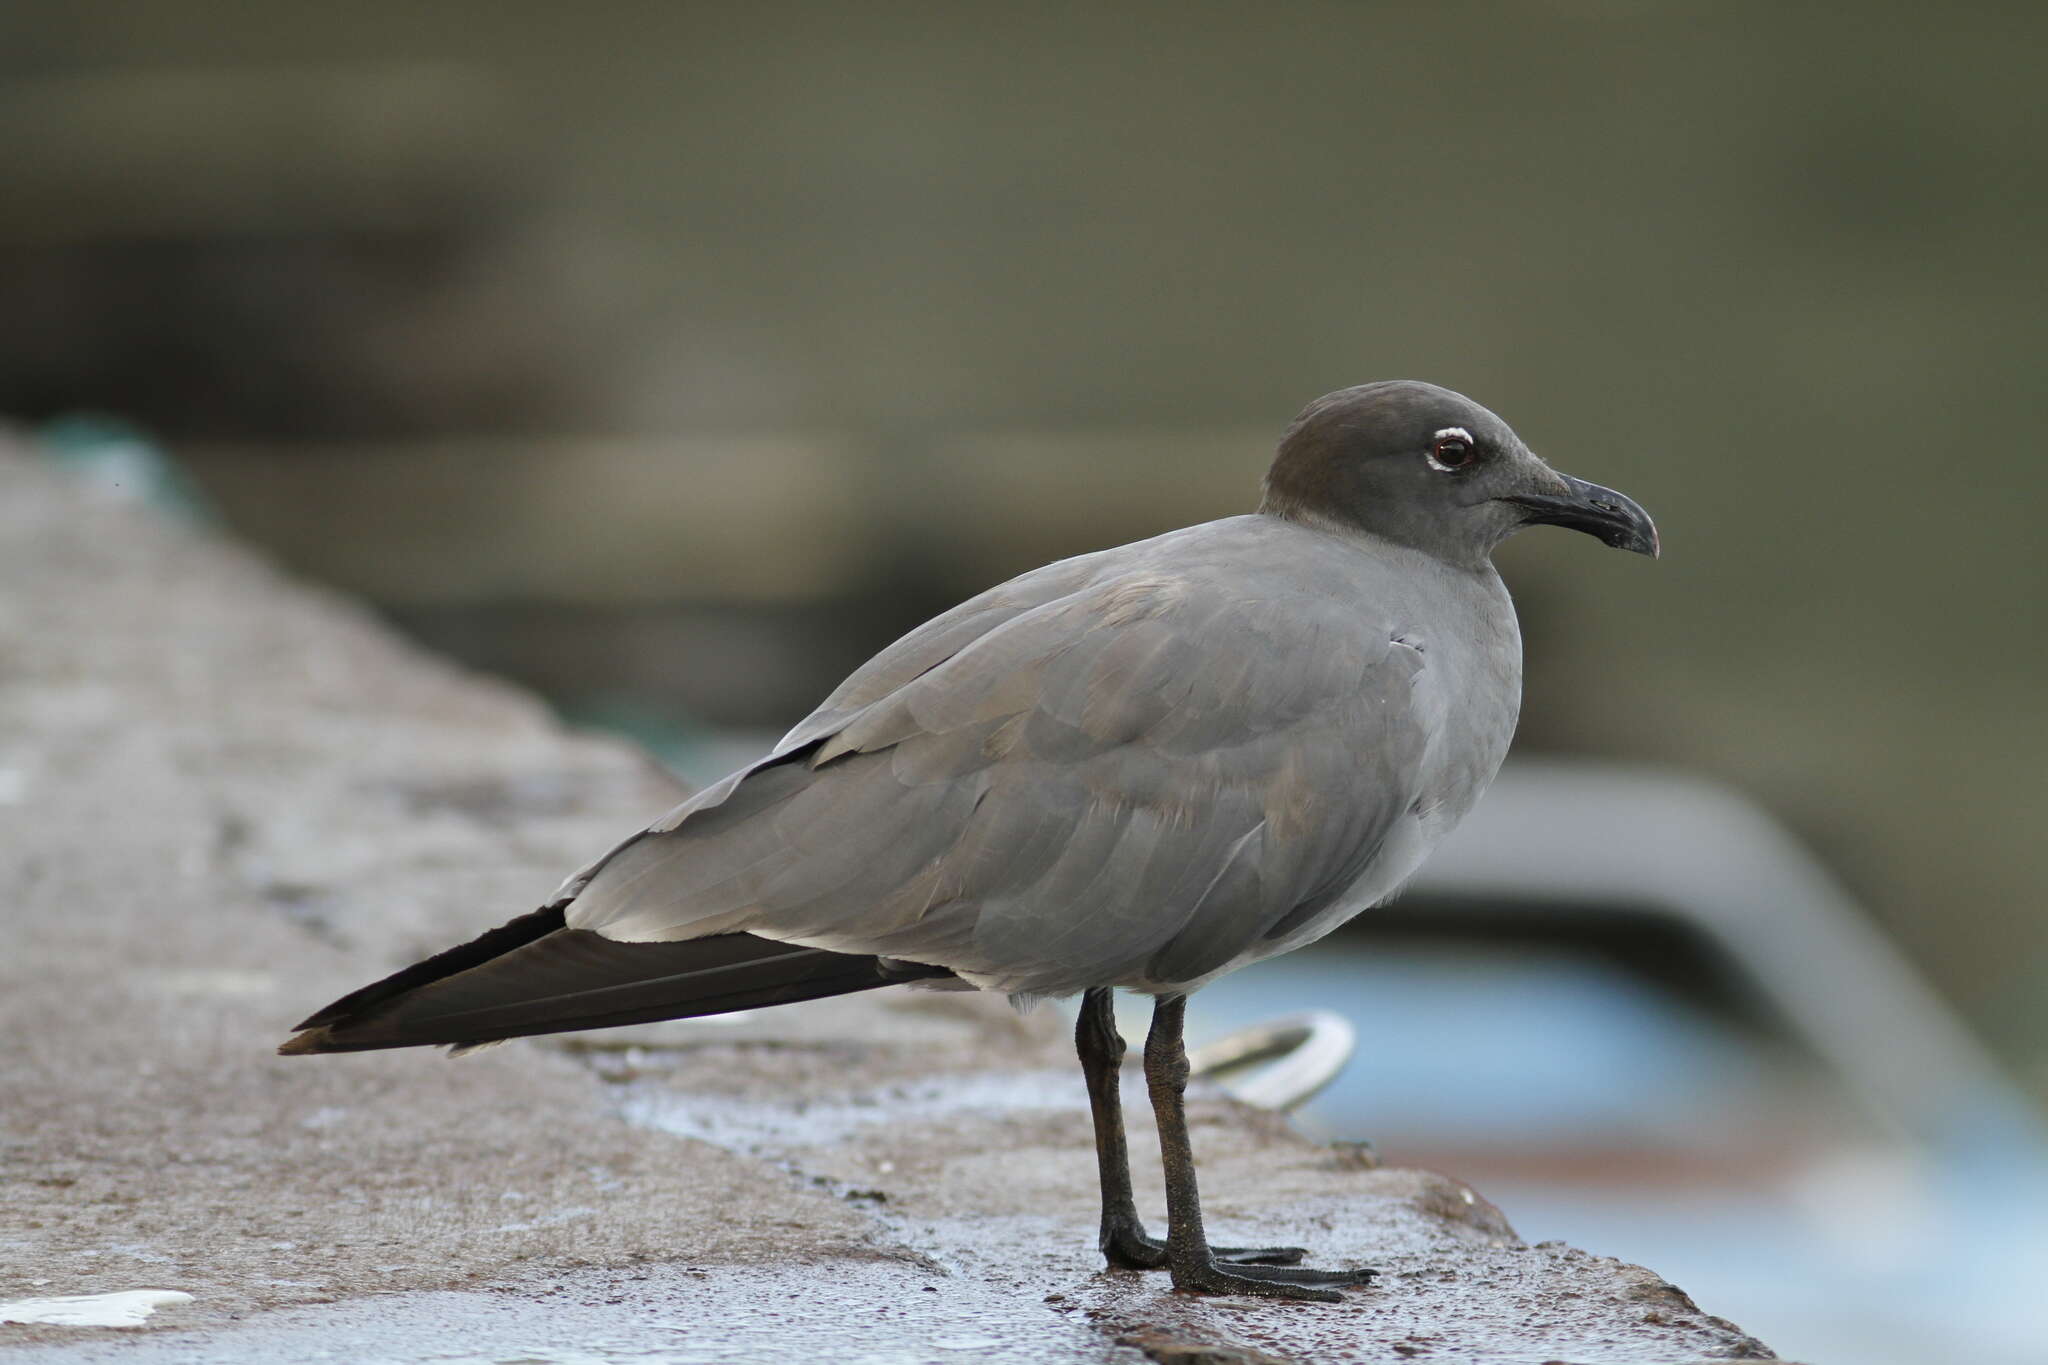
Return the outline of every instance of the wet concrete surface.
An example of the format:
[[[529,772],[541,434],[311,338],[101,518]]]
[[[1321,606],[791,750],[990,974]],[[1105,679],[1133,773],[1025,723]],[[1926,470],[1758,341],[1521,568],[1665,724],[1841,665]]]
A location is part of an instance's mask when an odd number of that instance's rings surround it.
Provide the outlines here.
[[[1382,1280],[1338,1306],[1193,1299],[1167,1292],[1163,1276],[1098,1271],[1086,1102],[1055,1010],[1019,1017],[998,1000],[900,990],[747,1016],[495,1048],[453,1064],[432,1051],[286,1060],[270,1052],[294,1020],[334,995],[538,903],[567,869],[674,801],[674,786],[630,747],[561,730],[531,697],[411,650],[353,604],[291,582],[231,544],[187,531],[0,450],[0,854],[10,898],[0,979],[0,1301],[156,1289],[191,1294],[127,1330],[0,1324],[0,1355],[25,1361],[611,1361],[926,1360],[1679,1361],[1768,1355],[1645,1270],[1559,1246],[1526,1247],[1475,1193],[1439,1175],[1371,1168],[1212,1094],[1195,1104],[1196,1138],[1217,1238],[1302,1243],[1320,1263],[1378,1265]],[[1141,1207],[1161,1207],[1148,1127],[1134,1117]]]

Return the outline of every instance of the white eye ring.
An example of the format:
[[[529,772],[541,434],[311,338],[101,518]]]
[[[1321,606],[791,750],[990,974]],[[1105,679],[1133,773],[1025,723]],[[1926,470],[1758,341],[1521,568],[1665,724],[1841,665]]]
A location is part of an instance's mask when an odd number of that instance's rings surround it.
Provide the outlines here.
[[[1461,427],[1448,427],[1434,432],[1432,439],[1432,448],[1426,458],[1431,468],[1440,472],[1454,472],[1469,465],[1476,449],[1476,443],[1468,430]],[[1443,449],[1447,442],[1462,442],[1467,452],[1465,458],[1454,464],[1440,459],[1437,452]]]

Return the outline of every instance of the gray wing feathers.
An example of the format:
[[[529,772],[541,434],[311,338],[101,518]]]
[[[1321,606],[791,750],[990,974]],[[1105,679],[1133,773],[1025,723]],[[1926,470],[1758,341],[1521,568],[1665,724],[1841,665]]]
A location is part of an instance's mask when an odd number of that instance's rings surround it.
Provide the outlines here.
[[[781,753],[832,734],[845,722],[931,668],[946,661],[996,627],[1045,602],[1065,596],[1085,584],[1114,552],[1099,552],[1047,565],[981,594],[912,631],[850,675],[811,715],[797,725],[777,747]]]
[[[651,835],[671,833],[692,817],[726,802],[741,783],[784,760],[788,755],[836,732],[841,725],[996,626],[1042,602],[1061,596],[1087,580],[1113,551],[1057,562],[1002,584],[933,619],[896,642],[851,674],[816,710],[782,739],[768,757],[694,794],[649,827],[630,836],[570,876],[557,890],[549,906],[566,906],[581,897],[598,873]],[[596,901],[586,899],[577,918],[596,928]]]
[[[568,909],[569,924],[623,939],[662,940],[740,929],[770,938],[945,965],[991,988],[1058,993],[1093,983],[1188,982],[1220,969],[1305,902],[1341,891],[1414,796],[1406,788],[1427,740],[1408,700],[1423,660],[1360,617],[1360,604],[1280,588],[1285,610],[1242,575],[1112,571],[1070,560],[940,618],[855,675],[764,764],[705,793],[600,864]]]

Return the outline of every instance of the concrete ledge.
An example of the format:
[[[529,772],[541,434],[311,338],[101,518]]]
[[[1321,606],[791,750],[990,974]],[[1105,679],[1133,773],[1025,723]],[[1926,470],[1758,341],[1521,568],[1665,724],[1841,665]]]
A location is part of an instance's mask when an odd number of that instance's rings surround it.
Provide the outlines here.
[[[1083,1093],[1054,1012],[1019,1019],[997,1000],[900,991],[699,1024],[494,1049],[456,1064],[424,1051],[309,1060],[270,1055],[290,1022],[344,989],[536,904],[568,868],[675,800],[673,784],[626,745],[562,731],[533,698],[410,649],[350,602],[289,582],[244,553],[0,450],[0,797],[11,900],[0,970],[0,1300],[158,1288],[193,1295],[129,1330],[0,1324],[0,1347],[21,1360],[423,1359],[503,1350],[542,1360],[930,1360],[1675,1362],[1770,1355],[1646,1270],[1557,1245],[1525,1246],[1493,1207],[1457,1182],[1422,1172],[1369,1169],[1213,1095],[1198,1105],[1197,1140],[1218,1237],[1302,1242],[1324,1261],[1378,1265],[1383,1285],[1332,1307],[1182,1298],[1155,1276],[1099,1273],[1092,1251],[1093,1179]],[[1162,1202],[1141,1132],[1141,1203]]]

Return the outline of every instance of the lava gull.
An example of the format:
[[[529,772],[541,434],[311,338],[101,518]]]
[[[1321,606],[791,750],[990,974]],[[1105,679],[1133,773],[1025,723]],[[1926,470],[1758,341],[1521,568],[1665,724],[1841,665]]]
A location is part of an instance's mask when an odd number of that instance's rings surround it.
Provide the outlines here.
[[[1327,1299],[1373,1272],[1299,1268],[1299,1248],[1211,1248],[1204,1231],[1184,1110],[1183,1014],[1189,992],[1235,968],[1309,944],[1394,894],[1495,777],[1518,719],[1521,667],[1518,621],[1490,555],[1503,540],[1529,524],[1559,524],[1654,557],[1655,526],[1629,497],[1551,470],[1492,412],[1442,387],[1402,380],[1347,388],[1314,401],[1282,436],[1258,510],[1048,565],[991,589],[906,635],[856,671],[765,758],[702,791],[571,876],[548,905],[346,996],[309,1017],[280,1052],[306,1054],[440,1044],[461,1051],[502,1039],[757,1008],[909,982],[1030,998],[1081,996],[1076,1045],[1091,1101],[1102,1192],[1100,1248],[1112,1267],[1168,1268],[1177,1290]],[[1147,1236],[1132,1198],[1117,1080],[1124,1049],[1110,1003],[1117,988],[1154,997],[1143,1066],[1160,1133],[1169,1218],[1164,1242]]]

